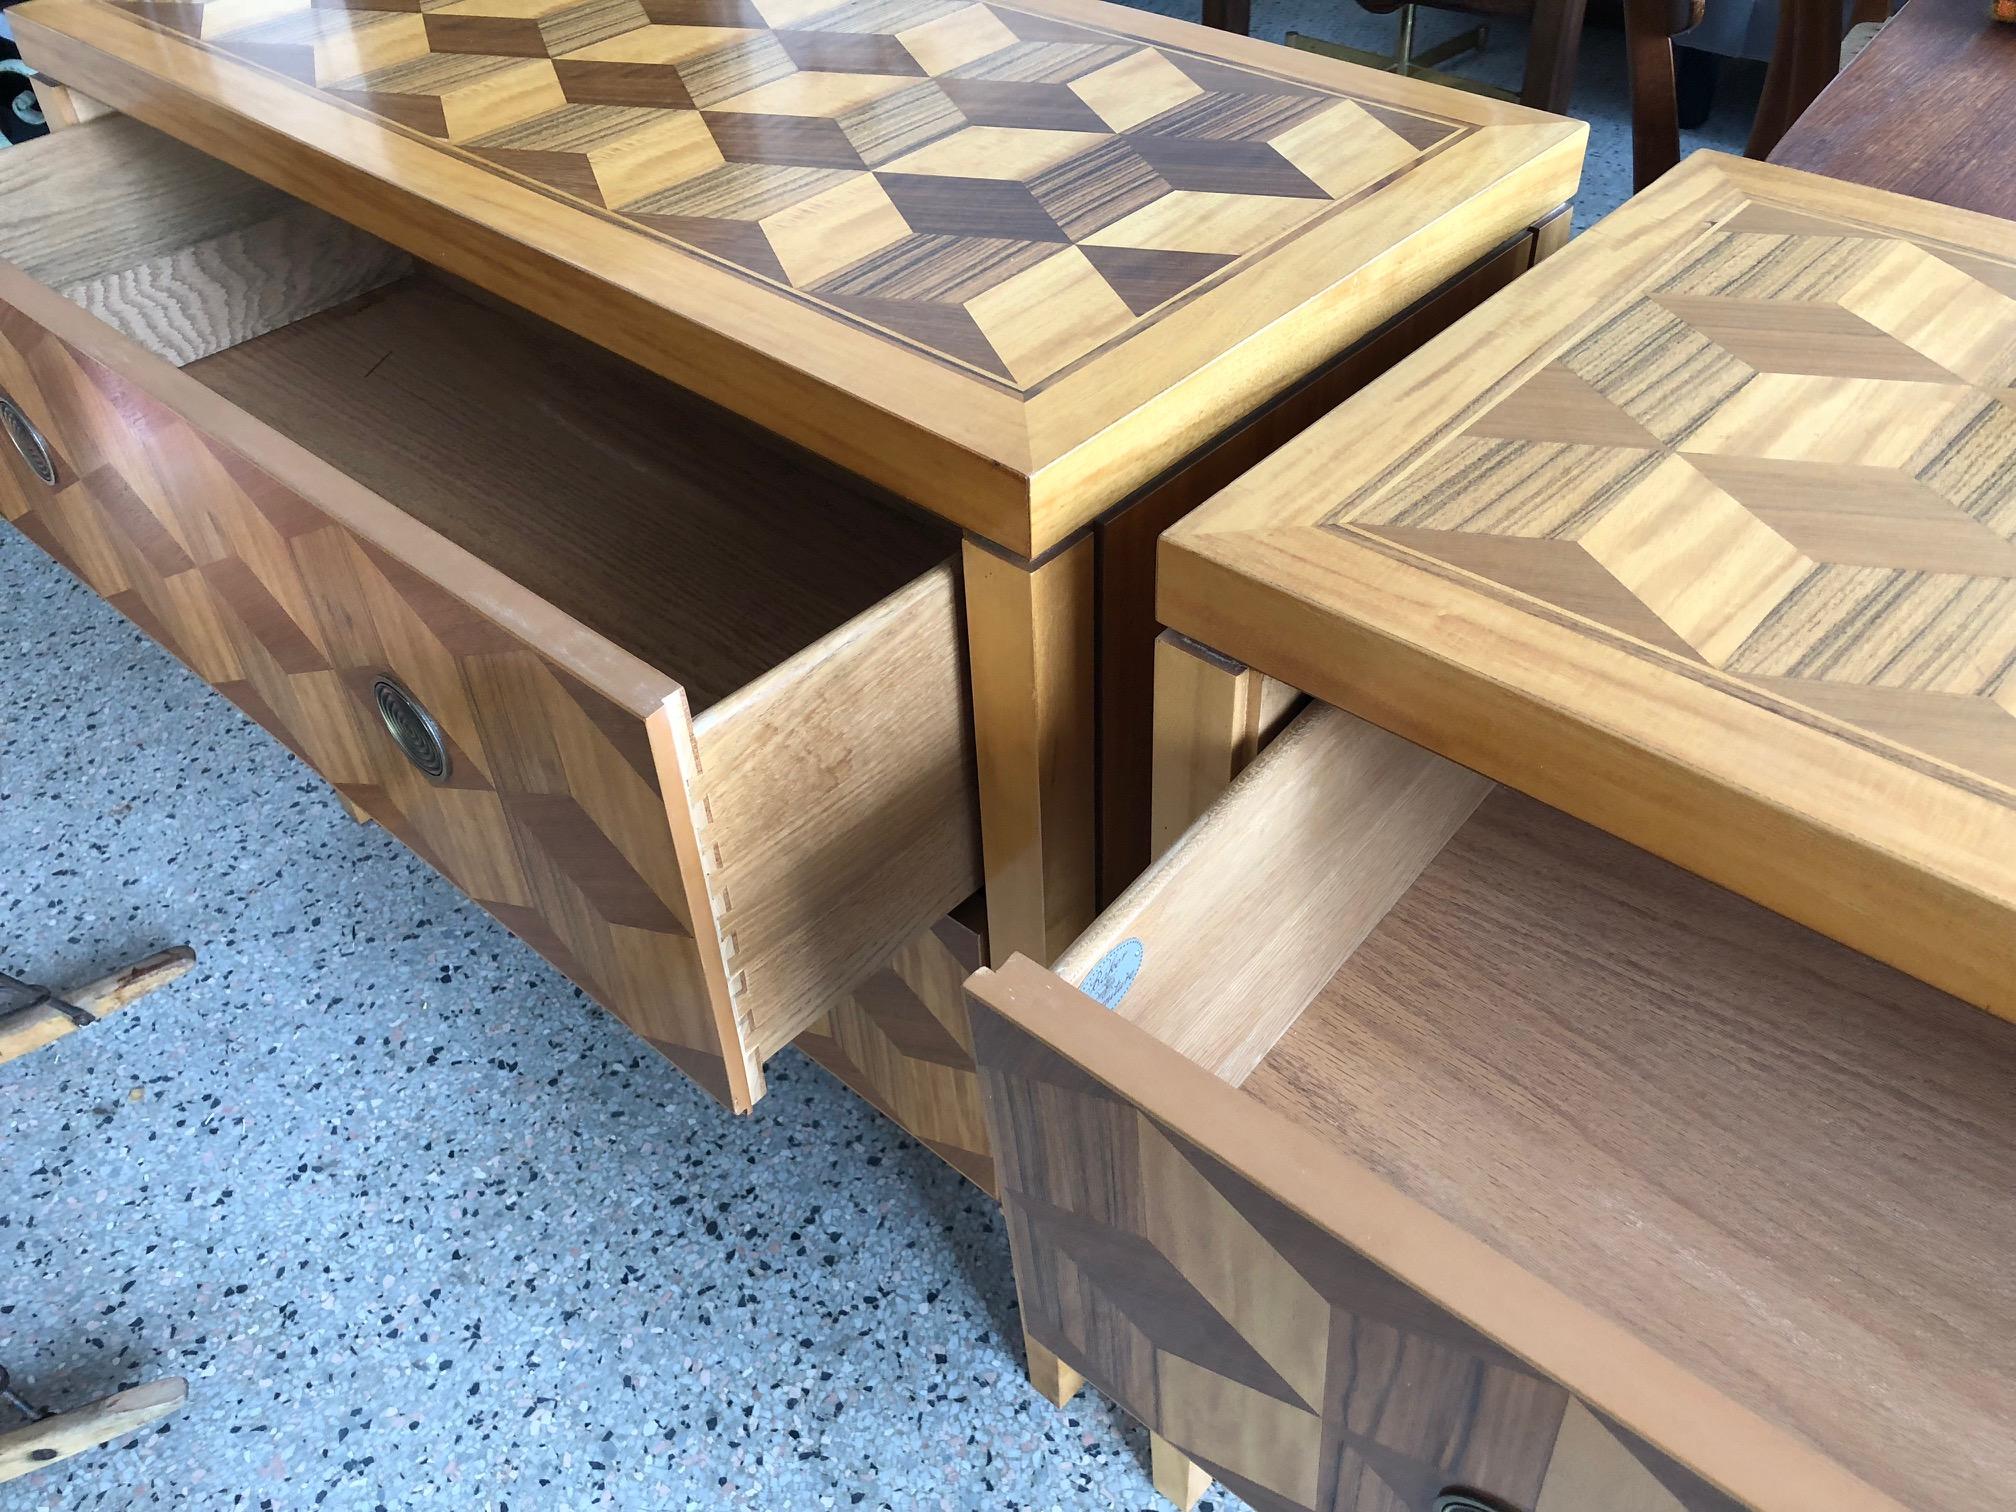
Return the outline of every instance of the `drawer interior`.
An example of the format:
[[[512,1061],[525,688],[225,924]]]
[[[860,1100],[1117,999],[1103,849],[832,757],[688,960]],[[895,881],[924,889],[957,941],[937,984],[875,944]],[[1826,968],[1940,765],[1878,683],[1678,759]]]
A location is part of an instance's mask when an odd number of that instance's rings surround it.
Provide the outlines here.
[[[953,532],[844,478],[699,399],[555,328],[420,272],[189,365],[194,377],[684,686],[696,715],[943,561],[957,546]]]
[[[8,205],[0,256],[50,286],[627,651],[683,684],[696,715],[926,572],[957,548],[954,532],[645,371],[550,325],[444,280],[381,242],[129,119],[111,118],[55,134],[0,161],[0,197]]]
[[[2006,1345],[2016,1330],[2016,1205],[2009,1202],[2008,1151],[2016,1141],[2016,1028],[1551,808],[1482,780],[1334,709],[1312,707],[1058,969],[1095,993],[1122,949],[1136,971],[1116,1010],[1595,1313],[1617,1322],[1729,1396],[1807,1435],[1877,1484],[1947,1485],[1957,1444],[2007,1448],[2016,1384]],[[1176,971],[1212,984],[1190,1001],[1154,968],[1157,953],[1190,956]]]
[[[976,792],[954,529],[606,351],[444,276],[380,241],[124,118],[111,117],[0,155],[0,258],[12,264],[0,316],[0,376],[33,400],[81,486],[21,497],[58,559],[78,563],[108,540],[94,583],[342,790],[735,1107],[762,1095],[761,1063],[980,884]],[[366,699],[388,671],[433,709],[456,751],[432,785]],[[257,506],[207,484],[206,467],[243,465],[274,492]]]

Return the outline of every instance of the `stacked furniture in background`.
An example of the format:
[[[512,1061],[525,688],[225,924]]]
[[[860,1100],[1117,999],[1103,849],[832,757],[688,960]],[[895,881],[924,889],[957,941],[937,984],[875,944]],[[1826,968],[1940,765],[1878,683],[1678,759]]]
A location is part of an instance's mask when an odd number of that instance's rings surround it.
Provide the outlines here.
[[[1510,1512],[1956,1512],[2001,1502],[2016,1470],[2016,1217],[2006,1169],[2016,1115],[2016,839],[2016,226],[1738,158],[1698,155],[1171,530],[1160,557],[1155,807],[1170,848],[1056,967],[1021,961],[973,978],[974,1022],[1035,1379],[1060,1397],[1087,1377],[1149,1427],[1183,1497],[1213,1475],[1257,1507],[1322,1512],[1478,1507]],[[1318,698],[1250,765],[1256,709],[1277,718],[1296,690]]]
[[[10,13],[62,130],[0,159],[0,386],[7,426],[1,512],[732,1109],[762,1096],[764,1062],[795,1039],[983,1185],[993,1182],[958,984],[983,952],[1053,957],[1144,858],[1153,540],[1175,517],[1562,240],[1587,132],[1577,124],[1094,3],[897,0],[409,5],[37,0]]]

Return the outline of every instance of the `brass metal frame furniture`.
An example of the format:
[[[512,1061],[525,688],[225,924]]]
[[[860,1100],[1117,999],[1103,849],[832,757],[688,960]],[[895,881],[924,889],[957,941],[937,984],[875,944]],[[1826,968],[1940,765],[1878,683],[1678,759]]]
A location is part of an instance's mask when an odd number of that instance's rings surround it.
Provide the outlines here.
[[[2016,1469],[2016,1215],[2005,1170],[2016,1119],[2016,226],[1745,160],[1701,154],[1404,362],[1171,531],[1162,542],[1155,807],[1168,850],[1051,971],[1017,960],[970,983],[1033,1377],[1060,1397],[1087,1378],[1150,1428],[1179,1497],[1213,1477],[1257,1506],[1315,1512],[1486,1506],[1508,1512],[1961,1512],[2000,1500]],[[1301,692],[1322,699],[1252,757]]]
[[[65,129],[0,158],[0,382],[15,418],[0,484],[2,512],[732,1109],[762,1096],[764,1062],[796,1038],[984,1185],[992,1181],[957,985],[983,949],[1052,957],[1094,917],[1102,882],[1147,850],[1145,718],[1154,536],[1177,515],[1563,238],[1586,135],[1580,125],[1081,0],[574,0],[322,6],[299,0],[36,0],[9,13]]]

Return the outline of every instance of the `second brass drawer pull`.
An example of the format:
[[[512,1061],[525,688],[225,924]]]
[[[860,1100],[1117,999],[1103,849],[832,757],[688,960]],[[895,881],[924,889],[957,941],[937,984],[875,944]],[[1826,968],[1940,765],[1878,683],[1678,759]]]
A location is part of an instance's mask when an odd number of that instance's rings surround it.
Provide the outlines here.
[[[384,727],[407,760],[433,783],[445,783],[451,769],[446,739],[438,724],[416,697],[392,678],[380,676],[373,684],[373,697]]]
[[[44,437],[27,415],[9,398],[0,395],[0,427],[4,427],[8,438],[23,460],[43,483],[52,487],[57,484],[57,472],[52,454]]]

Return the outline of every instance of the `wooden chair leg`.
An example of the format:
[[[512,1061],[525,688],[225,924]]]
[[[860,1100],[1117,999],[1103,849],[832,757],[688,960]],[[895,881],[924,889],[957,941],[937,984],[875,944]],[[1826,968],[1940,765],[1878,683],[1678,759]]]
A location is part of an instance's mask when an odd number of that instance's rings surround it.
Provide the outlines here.
[[[1842,38],[1841,11],[1838,0],[1780,0],[1778,27],[1755,122],[1746,147],[1746,155],[1754,159],[1766,158],[1791,125],[1812,103],[1838,72]]]
[[[1029,1380],[1038,1392],[1058,1407],[1066,1405],[1085,1384],[1083,1376],[1025,1332],[1024,1339]]]
[[[1559,114],[1567,111],[1571,99],[1587,0],[1536,0],[1520,99],[1529,107]]]
[[[1187,1512],[1197,1504],[1212,1483],[1212,1478],[1172,1444],[1151,1430],[1151,1477],[1158,1493]]]
[[[1251,14],[1250,0],[1202,0],[1202,21],[1207,26],[1244,35],[1250,34]]]
[[[1674,50],[1668,23],[1672,7],[1668,0],[1624,0],[1627,64],[1632,114],[1634,189],[1641,190],[1679,163],[1679,132]]]
[[[175,946],[128,965],[100,979],[62,993],[63,1003],[80,1012],[81,1018],[46,1000],[0,1015],[0,1065],[22,1057],[124,1007],[185,974],[194,965],[195,955],[187,946]]]

